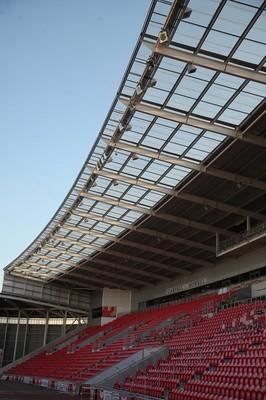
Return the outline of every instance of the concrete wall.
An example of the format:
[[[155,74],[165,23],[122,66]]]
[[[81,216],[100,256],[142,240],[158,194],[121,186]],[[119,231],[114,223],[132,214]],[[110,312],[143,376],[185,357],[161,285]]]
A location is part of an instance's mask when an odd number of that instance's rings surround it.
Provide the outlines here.
[[[214,282],[227,279],[240,274],[253,271],[266,265],[266,249],[260,249],[260,250],[253,252],[239,258],[226,257],[222,258],[217,258],[217,262],[210,268],[200,268],[189,276],[180,276],[168,282],[165,282],[157,286],[137,292],[132,291],[132,297],[131,310],[138,310],[138,303],[168,295],[168,290],[175,287],[189,283],[197,282],[206,278],[206,284],[214,283]]]
[[[105,306],[116,306],[117,308],[117,314],[119,315],[123,314],[128,313],[131,311],[131,291],[127,290],[104,288],[103,293],[102,305]]]
[[[251,291],[252,297],[255,297],[266,296],[266,279],[258,283],[253,284],[251,287]]]
[[[131,312],[131,291],[129,290],[112,289],[108,288],[104,288],[102,292],[98,292],[94,293],[91,300],[92,310],[104,307],[117,307],[117,316]],[[103,325],[113,321],[116,317],[100,317],[91,319],[92,325]]]

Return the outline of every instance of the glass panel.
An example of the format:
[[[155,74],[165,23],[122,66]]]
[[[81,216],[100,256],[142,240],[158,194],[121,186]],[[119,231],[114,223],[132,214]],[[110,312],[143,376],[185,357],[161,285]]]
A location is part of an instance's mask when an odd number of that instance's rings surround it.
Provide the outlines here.
[[[199,41],[202,36],[204,32],[204,28],[200,26],[194,25],[188,20],[188,21],[183,20],[180,24],[178,29],[174,36],[173,41],[176,42],[188,45],[189,46],[195,47],[198,45]]]
[[[206,0],[202,1],[196,0],[190,0],[189,5],[189,7],[193,10],[189,19],[189,23],[197,25],[200,25],[206,28],[220,3],[220,0]]]
[[[264,59],[266,52],[266,45],[263,43],[259,43],[245,39],[239,47],[237,51],[235,52],[234,57],[235,58],[249,62],[254,64],[258,64]]]
[[[265,12],[260,15],[260,16],[253,26],[251,30],[249,31],[247,35],[247,39],[254,40],[260,42],[260,41],[263,42],[263,38],[265,37],[266,16],[266,14]]]
[[[250,7],[244,5],[240,3],[227,2],[223,8],[220,14],[213,27],[214,30],[219,30],[226,33],[240,36],[244,31],[247,25],[251,20],[258,9]]]
[[[221,32],[217,32],[213,30],[212,29],[208,35],[202,47],[203,49],[214,53],[219,54],[226,56],[230,53],[231,49],[236,43],[238,39],[238,37],[233,36],[226,33]]]
[[[222,114],[219,119],[219,121],[226,122],[237,126],[238,125],[246,118],[247,114],[241,113],[243,112],[236,110],[232,110],[231,108],[227,108]]]

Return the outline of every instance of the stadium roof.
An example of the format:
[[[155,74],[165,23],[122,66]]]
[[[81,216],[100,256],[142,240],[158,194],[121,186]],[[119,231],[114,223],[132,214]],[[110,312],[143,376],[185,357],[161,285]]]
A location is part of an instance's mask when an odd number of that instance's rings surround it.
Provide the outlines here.
[[[0,318],[8,318],[12,317],[17,318],[21,313],[21,317],[40,318],[46,318],[47,314],[47,311],[49,311],[49,318],[57,318],[62,320],[66,316],[65,312],[67,311],[68,315],[68,318],[80,316],[87,317],[88,311],[83,309],[81,307],[75,308],[70,306],[55,304],[47,302],[32,300],[28,298],[24,297],[5,294],[0,293]]]
[[[21,255],[5,268],[5,272],[45,282],[53,281],[66,285],[95,290],[107,287],[126,289],[138,289],[151,286],[181,276],[188,276],[198,268],[212,266],[228,247],[232,258],[265,245],[266,183],[265,131],[266,35],[266,1],[206,0],[175,1],[155,0],[151,5],[142,31],[116,96],[96,141],[78,177],[56,214],[37,238]],[[252,240],[247,240],[247,235],[235,236],[247,228],[252,232]]]

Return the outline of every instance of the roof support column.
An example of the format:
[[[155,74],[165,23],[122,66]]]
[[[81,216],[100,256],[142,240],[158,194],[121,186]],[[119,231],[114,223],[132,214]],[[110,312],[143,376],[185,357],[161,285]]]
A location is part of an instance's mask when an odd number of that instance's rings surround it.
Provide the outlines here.
[[[26,325],[24,338],[23,349],[23,357],[25,356],[26,350],[27,339],[28,329],[29,321],[29,317],[28,315]]]
[[[216,232],[216,256],[218,254],[219,250],[219,234],[220,233]]]
[[[251,223],[250,216],[247,216],[246,218],[246,222],[247,226],[246,224],[247,228],[247,231],[249,231],[251,227]]]
[[[15,340],[14,348],[13,357],[13,363],[16,359],[16,353],[17,349],[18,337],[20,324],[21,312],[19,309],[18,315],[17,326]]]
[[[5,331],[4,334],[3,346],[1,347],[3,347],[2,362],[3,364],[5,352],[6,342],[8,329],[8,325],[9,317],[6,317]],[[2,367],[1,363],[0,366]]]
[[[89,326],[93,325],[92,324],[92,309],[90,305],[88,312],[86,325]]]
[[[62,327],[61,336],[64,336],[66,334],[66,330],[67,314],[67,310],[65,310],[64,314]]]
[[[46,315],[45,327],[44,331],[43,346],[45,346],[47,342],[47,337],[49,322],[49,310],[47,310]]]

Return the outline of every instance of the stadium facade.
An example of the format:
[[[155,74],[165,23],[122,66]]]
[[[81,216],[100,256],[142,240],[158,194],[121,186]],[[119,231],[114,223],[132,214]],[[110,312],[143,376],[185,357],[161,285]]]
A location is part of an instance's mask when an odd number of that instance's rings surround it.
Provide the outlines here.
[[[4,366],[66,334],[78,327],[104,325],[120,316],[174,302],[182,302],[211,293],[225,294],[234,288],[242,288],[240,300],[266,298],[266,218],[265,95],[266,71],[265,32],[266,22],[265,1],[229,0],[153,0],[142,30],[114,100],[93,147],[72,187],[56,213],[33,243],[4,269],[4,280],[1,296],[1,343]]]

